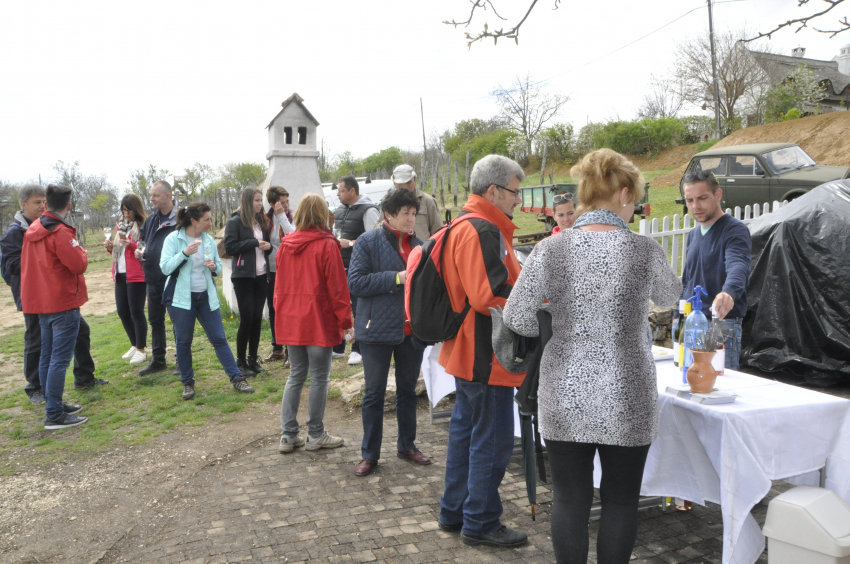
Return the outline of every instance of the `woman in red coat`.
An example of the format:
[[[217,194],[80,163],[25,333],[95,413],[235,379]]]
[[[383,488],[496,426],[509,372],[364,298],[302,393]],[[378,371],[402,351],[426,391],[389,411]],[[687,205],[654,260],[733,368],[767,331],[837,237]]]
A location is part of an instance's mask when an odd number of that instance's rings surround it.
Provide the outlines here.
[[[296,230],[285,237],[277,253],[274,298],[276,342],[288,347],[291,369],[282,398],[280,451],[286,453],[306,444],[305,450],[341,447],[344,439],[327,434],[323,424],[333,347],[341,342],[345,333],[346,339],[353,339],[353,328],[349,291],[338,242],[327,228],[329,211],[325,201],[320,195],[310,194],[301,199],[294,216]],[[308,436],[306,440],[298,435],[299,425],[296,419],[302,388],[309,372],[311,379],[308,406]]]
[[[112,274],[115,285],[115,296],[117,311],[132,347],[121,357],[132,365],[142,364],[147,360],[146,351],[146,344],[148,324],[145,315],[146,287],[144,272],[141,264],[134,254],[140,240],[140,229],[146,218],[141,199],[136,194],[128,194],[123,197],[121,204],[122,219],[118,223],[113,240],[105,243],[107,250],[111,251],[113,256]]]

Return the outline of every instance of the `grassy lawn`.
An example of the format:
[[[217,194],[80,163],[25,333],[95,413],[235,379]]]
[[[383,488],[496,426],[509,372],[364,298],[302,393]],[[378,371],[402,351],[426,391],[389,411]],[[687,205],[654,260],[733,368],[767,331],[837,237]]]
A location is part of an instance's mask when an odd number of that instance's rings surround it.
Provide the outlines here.
[[[674,214],[682,214],[682,207],[674,202],[679,196],[677,185],[669,187],[650,188],[651,215],[648,219],[658,218],[660,223],[666,215],[672,218]],[[543,223],[537,220],[537,214],[528,213],[517,211],[514,216],[513,221],[519,228],[517,235],[540,232],[544,230]],[[649,182],[662,175],[671,171],[673,169],[660,169],[662,170],[643,171],[644,178]],[[529,174],[520,186],[535,186],[540,184],[540,174]],[[571,177],[565,176],[554,176],[553,179],[555,184],[571,184],[575,183]],[[450,206],[452,217],[456,216],[465,201],[462,190],[459,196],[458,207]],[[446,194],[446,202],[448,206],[452,203],[453,196]],[[636,221],[632,226],[633,230],[637,230],[639,225]],[[548,176],[545,184],[549,184]],[[439,195],[436,196],[439,205]]]
[[[278,407],[289,371],[279,362],[266,366],[267,372],[249,381],[256,390],[255,394],[239,394],[234,391],[200,325],[196,325],[192,350],[196,382],[196,397],[190,401],[183,401],[181,380],[169,370],[143,378],[137,377],[138,367],[131,367],[120,357],[130,346],[117,313],[85,318],[91,328],[91,351],[96,363],[96,377],[110,380],[110,385],[83,390],[74,390],[72,369],[67,372],[64,401],[83,405],[82,415],[89,417],[88,424],[64,431],[43,431],[44,406],[31,406],[22,390],[25,384],[20,368],[23,354],[24,327],[7,332],[0,341],[0,365],[8,368],[0,370],[0,378],[11,382],[0,395],[0,458],[6,461],[0,468],[0,474],[14,472],[16,454],[25,458],[28,464],[38,464],[60,460],[70,453],[91,451],[123,445],[143,443],[161,434],[183,426],[200,427],[213,417],[226,421],[229,414],[256,407],[268,412]],[[90,273],[108,269],[110,265],[104,250],[95,247],[98,232],[89,237]],[[232,347],[235,342],[239,319],[231,314],[222,298],[222,314],[225,331]],[[331,378],[343,378],[362,371],[362,365],[349,367],[343,359],[334,361]],[[271,335],[268,323],[264,322],[260,353],[266,355],[270,349]],[[171,323],[167,320],[168,363],[173,367],[174,345]]]

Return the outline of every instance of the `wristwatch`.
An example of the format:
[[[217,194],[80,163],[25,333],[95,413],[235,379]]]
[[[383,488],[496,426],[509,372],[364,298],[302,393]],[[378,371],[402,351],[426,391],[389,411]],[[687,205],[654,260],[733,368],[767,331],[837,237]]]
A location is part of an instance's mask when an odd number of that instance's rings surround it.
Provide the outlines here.
[[[355,240],[349,240],[349,247],[353,247],[355,243]]]

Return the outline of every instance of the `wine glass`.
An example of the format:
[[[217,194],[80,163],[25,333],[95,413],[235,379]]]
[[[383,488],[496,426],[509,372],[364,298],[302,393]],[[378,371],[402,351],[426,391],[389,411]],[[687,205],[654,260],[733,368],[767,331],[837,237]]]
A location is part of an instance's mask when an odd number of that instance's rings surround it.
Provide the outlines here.
[[[106,240],[109,240],[111,237],[112,232],[112,228],[110,227],[104,227],[103,230],[105,237]]]

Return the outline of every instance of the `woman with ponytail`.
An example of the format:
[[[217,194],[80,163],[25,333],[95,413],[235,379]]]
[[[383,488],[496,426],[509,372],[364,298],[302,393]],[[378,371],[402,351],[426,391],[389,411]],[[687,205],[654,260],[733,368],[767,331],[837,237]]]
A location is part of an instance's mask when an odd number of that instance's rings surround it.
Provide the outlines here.
[[[227,341],[222,322],[217,289],[212,278],[221,274],[222,267],[215,241],[207,232],[212,225],[210,206],[199,201],[181,209],[177,215],[177,229],[165,239],[160,260],[160,267],[164,275],[168,276],[162,302],[167,306],[174,328],[178,362],[183,389],[182,399],[188,400],[194,398],[195,390],[191,348],[196,320],[200,323],[220,362],[236,391],[242,393],[253,393],[254,389],[248,384],[239,369]]]
[[[237,335],[237,365],[247,378],[265,371],[259,364],[258,349],[261,335],[263,310],[267,294],[268,257],[272,247],[270,241],[271,224],[263,211],[263,193],[255,187],[248,187],[242,191],[239,208],[234,212],[226,224],[224,242],[226,253],[232,257],[232,272],[231,277],[239,311],[240,320]]]

